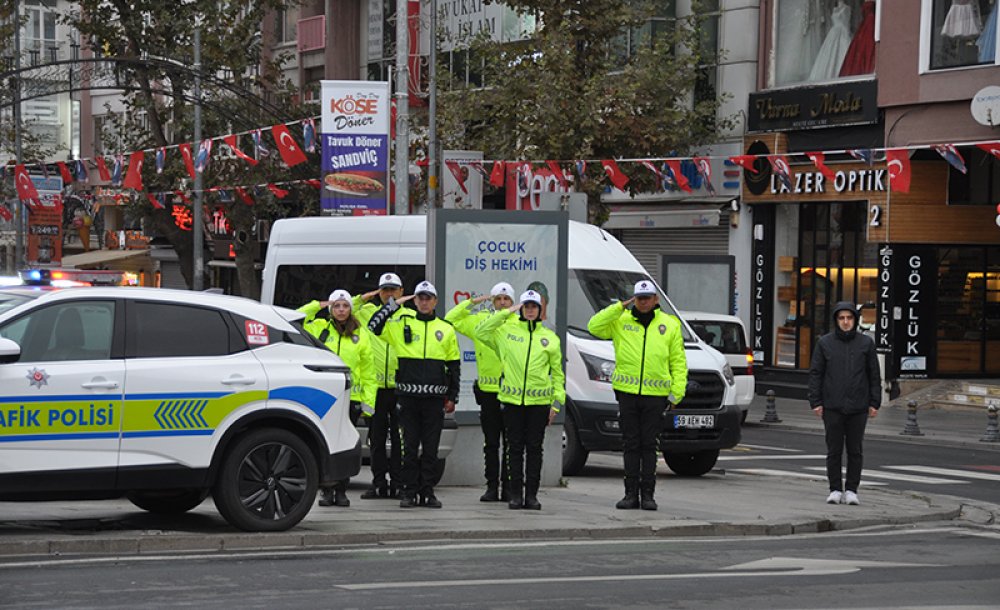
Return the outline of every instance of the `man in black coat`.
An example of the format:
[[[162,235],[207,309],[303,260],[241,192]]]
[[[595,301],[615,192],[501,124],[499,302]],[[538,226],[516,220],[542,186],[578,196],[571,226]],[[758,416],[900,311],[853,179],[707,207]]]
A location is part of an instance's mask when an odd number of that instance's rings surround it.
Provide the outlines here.
[[[860,482],[863,460],[862,443],[867,419],[876,417],[881,403],[881,376],[874,343],[871,338],[858,332],[859,314],[851,302],[838,302],[834,309],[835,331],[824,335],[818,342],[814,351],[809,374],[809,400],[811,408],[824,421],[827,449],[826,465],[830,491],[826,502],[833,504],[843,503],[854,505],[860,504],[857,493]],[[847,455],[846,492],[842,482],[842,455],[846,444]]]

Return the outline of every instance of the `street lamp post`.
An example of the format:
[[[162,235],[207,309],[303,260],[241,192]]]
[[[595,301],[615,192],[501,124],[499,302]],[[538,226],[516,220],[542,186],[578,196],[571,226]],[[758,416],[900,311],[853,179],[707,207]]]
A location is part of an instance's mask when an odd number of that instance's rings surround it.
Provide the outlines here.
[[[437,59],[437,0],[430,0],[430,43],[428,67],[429,94],[428,99],[428,180],[427,203],[426,207],[428,211],[436,206],[438,187],[437,146],[437,130],[436,125],[437,103],[436,63]]]
[[[18,77],[14,79],[14,104],[13,108],[15,159],[17,164],[22,163],[21,108],[21,101],[20,97],[21,81],[19,72],[21,67],[20,5],[20,0],[15,0],[13,16],[14,32],[14,68],[18,73]],[[24,204],[15,196],[16,205],[15,228],[15,269],[21,269],[25,265]]]
[[[396,0],[396,130],[395,145],[395,210],[398,215],[409,214],[409,187],[408,156],[409,134],[408,79],[408,0]]]
[[[196,167],[194,181],[193,226],[193,271],[192,286],[195,291],[200,291],[204,289],[204,254],[203,213],[202,172]],[[200,147],[202,138],[201,111],[201,32],[200,23],[196,22],[194,30],[194,94],[195,98],[194,109],[194,137],[195,145]]]

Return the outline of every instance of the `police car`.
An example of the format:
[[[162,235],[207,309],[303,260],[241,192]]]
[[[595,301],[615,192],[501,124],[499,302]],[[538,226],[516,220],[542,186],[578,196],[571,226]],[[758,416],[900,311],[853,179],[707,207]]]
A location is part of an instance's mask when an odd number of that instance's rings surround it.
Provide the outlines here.
[[[157,513],[181,513],[197,506],[211,493],[218,510],[230,524],[247,531],[283,531],[297,524],[312,507],[318,487],[357,474],[360,468],[360,438],[348,418],[350,372],[340,359],[300,329],[301,313],[236,297],[156,289],[111,287],[17,293],[0,313],[0,501],[26,501],[126,497],[139,507]]]

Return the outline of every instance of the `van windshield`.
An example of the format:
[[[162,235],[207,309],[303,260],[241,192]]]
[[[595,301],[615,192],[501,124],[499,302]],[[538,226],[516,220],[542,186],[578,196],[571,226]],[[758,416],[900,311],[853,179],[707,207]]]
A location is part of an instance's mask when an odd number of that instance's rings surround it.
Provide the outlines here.
[[[568,292],[568,321],[569,331],[577,335],[592,338],[587,329],[587,324],[593,315],[613,302],[630,298],[635,285],[638,281],[650,279],[647,275],[635,272],[608,270],[589,270],[578,269],[570,270]],[[677,315],[676,310],[660,291],[660,308],[668,314]],[[694,341],[686,329],[682,324],[683,339],[687,342]]]
[[[748,351],[742,325],[736,322],[691,319],[690,315],[687,320],[697,335],[712,347],[725,354],[744,354]]]

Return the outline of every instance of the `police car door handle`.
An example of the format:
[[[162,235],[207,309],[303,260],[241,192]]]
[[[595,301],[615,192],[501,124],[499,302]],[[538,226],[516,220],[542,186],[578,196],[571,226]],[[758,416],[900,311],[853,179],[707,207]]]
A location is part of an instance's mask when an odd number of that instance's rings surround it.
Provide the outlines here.
[[[83,382],[80,386],[86,389],[117,389],[119,386],[118,382],[114,381],[110,381],[103,378],[95,378],[89,382]]]
[[[225,385],[252,385],[256,383],[256,380],[253,378],[244,377],[240,375],[233,375],[226,379],[224,379],[220,382]]]

